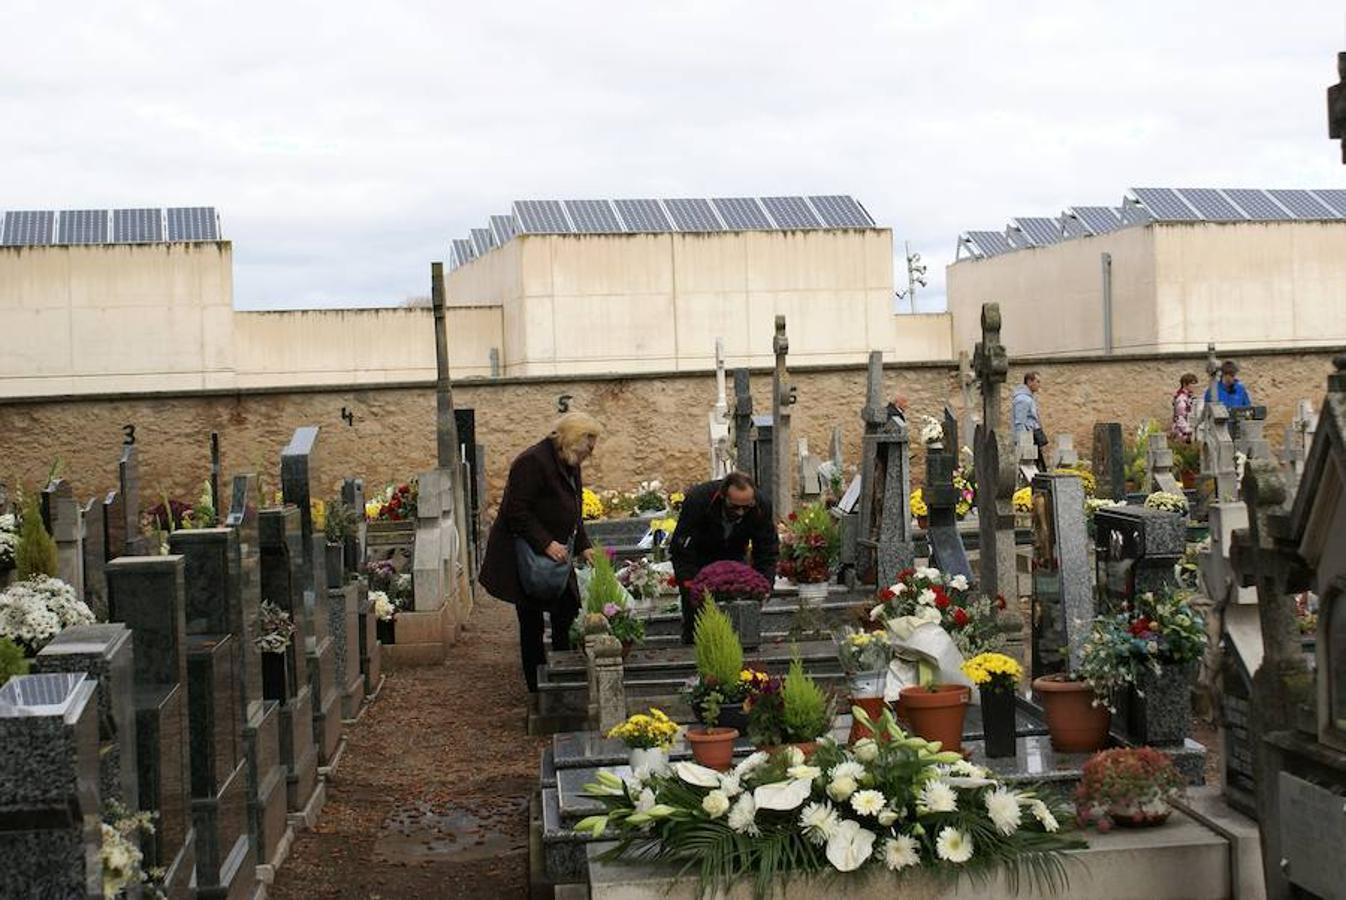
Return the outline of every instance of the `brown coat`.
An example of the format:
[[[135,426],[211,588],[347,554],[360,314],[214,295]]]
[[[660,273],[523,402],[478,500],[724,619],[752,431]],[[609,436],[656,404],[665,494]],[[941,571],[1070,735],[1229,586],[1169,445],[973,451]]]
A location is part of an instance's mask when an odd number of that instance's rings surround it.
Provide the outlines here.
[[[514,537],[523,537],[534,551],[541,553],[552,540],[565,546],[573,533],[575,537],[574,553],[576,557],[591,546],[582,522],[582,484],[580,468],[563,464],[551,438],[546,438],[519,455],[512,463],[497,517],[490,530],[479,581],[492,596],[510,603],[549,609],[566,605],[576,609],[579,603],[577,584],[572,576],[569,588],[556,601],[541,603],[525,595],[519,580]]]

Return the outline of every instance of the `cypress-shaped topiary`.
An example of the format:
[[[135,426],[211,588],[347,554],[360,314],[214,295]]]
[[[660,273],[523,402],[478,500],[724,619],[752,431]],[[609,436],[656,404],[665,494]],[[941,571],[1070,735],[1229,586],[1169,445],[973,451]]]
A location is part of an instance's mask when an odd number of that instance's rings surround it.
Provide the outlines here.
[[[584,611],[591,613],[602,613],[606,604],[625,605],[626,597],[623,588],[617,579],[612,561],[603,546],[595,545],[592,565],[593,573],[588,584],[584,604]]]
[[[804,742],[814,740],[825,733],[830,725],[829,704],[827,698],[811,677],[805,673],[801,660],[797,654],[792,659],[790,667],[782,686],[782,702],[785,731],[789,741]]]
[[[36,492],[25,491],[21,521],[15,557],[16,561],[16,577],[21,581],[39,575],[57,577],[57,550],[55,542],[44,526]]]
[[[696,618],[694,629],[694,640],[698,673],[703,680],[713,679],[720,684],[732,685],[737,683],[743,667],[743,651],[741,643],[728,617],[708,598]]]

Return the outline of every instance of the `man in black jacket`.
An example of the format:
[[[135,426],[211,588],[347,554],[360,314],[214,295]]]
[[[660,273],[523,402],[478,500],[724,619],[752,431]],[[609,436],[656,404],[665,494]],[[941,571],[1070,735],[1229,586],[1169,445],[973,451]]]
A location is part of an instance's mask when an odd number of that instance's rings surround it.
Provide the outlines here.
[[[692,644],[694,620],[701,598],[692,598],[685,585],[710,563],[725,560],[745,562],[751,545],[751,566],[774,585],[779,553],[778,538],[770,504],[759,495],[753,479],[744,473],[733,472],[723,479],[700,484],[688,489],[670,545],[670,554],[681,595],[683,644]]]

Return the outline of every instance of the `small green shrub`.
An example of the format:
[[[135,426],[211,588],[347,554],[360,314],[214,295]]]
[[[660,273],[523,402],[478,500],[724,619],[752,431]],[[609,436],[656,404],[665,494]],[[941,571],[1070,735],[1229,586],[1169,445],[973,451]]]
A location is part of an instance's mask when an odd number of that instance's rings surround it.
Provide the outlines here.
[[[694,629],[697,669],[702,680],[714,679],[717,684],[736,684],[743,667],[743,651],[742,646],[730,620],[708,597],[696,619]]]
[[[586,612],[595,613],[603,613],[605,606],[611,604],[625,606],[625,596],[622,588],[617,579],[612,561],[603,547],[594,544],[593,574],[589,582],[584,607]]]
[[[810,741],[826,733],[830,725],[829,704],[827,698],[812,678],[805,673],[800,659],[797,655],[793,658],[782,688],[784,728],[790,741]]]
[[[28,673],[30,664],[21,647],[7,638],[0,638],[0,686],[13,677],[24,675]]]
[[[21,523],[16,554],[16,576],[18,580],[26,580],[38,575],[57,576],[57,550],[55,542],[44,526],[36,491],[25,491]]]

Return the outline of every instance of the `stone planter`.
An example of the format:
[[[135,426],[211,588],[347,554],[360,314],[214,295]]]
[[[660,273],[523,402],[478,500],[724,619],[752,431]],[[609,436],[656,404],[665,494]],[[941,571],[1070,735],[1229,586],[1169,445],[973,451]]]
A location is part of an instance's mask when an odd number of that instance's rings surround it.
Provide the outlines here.
[[[1179,665],[1164,666],[1161,674],[1157,675],[1147,669],[1141,671],[1128,699],[1126,725],[1128,734],[1134,742],[1147,745],[1174,744],[1181,743],[1190,733],[1192,687],[1196,677],[1196,662]]]
[[[1016,730],[1015,694],[1012,687],[992,688],[989,684],[980,688],[981,709],[983,724],[985,751],[988,758],[1004,758],[1016,756],[1017,739]]]
[[[758,648],[761,642],[761,603],[754,600],[737,600],[723,604],[723,610],[730,620],[739,638],[741,646],[746,650],[752,650]]]
[[[970,698],[970,688],[964,685],[952,684],[940,684],[930,688],[914,685],[903,688],[900,694],[907,718],[915,733],[926,740],[940,743],[944,751],[961,752],[961,740],[966,711]]]

